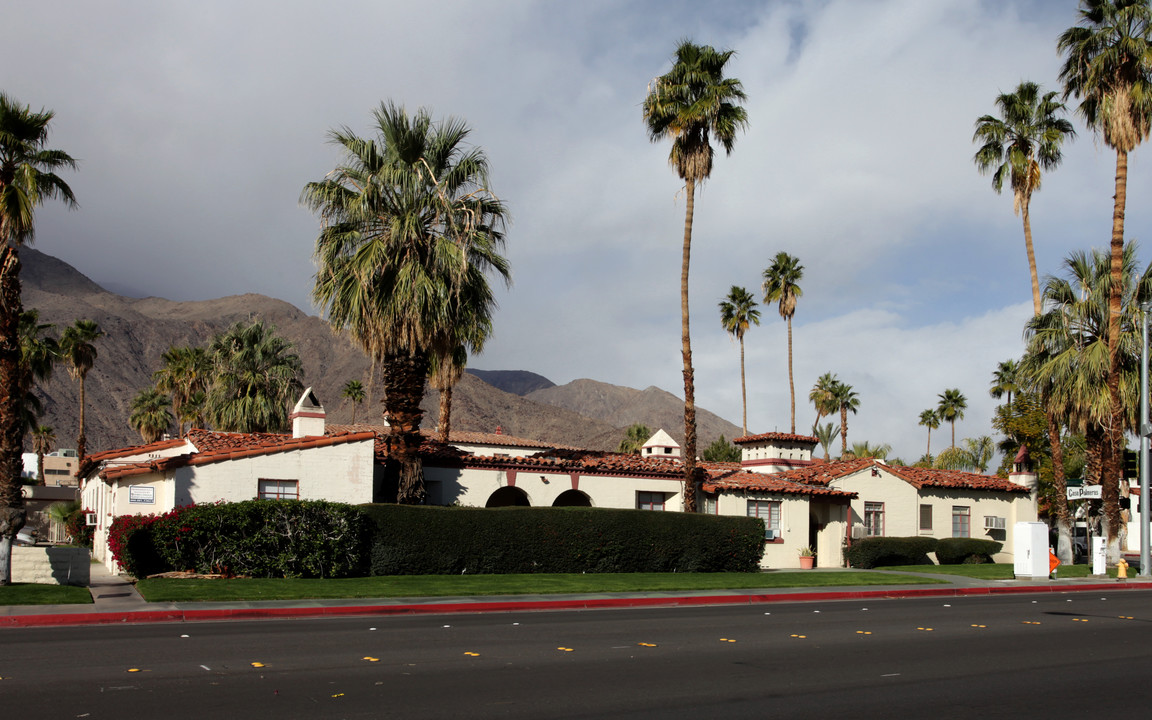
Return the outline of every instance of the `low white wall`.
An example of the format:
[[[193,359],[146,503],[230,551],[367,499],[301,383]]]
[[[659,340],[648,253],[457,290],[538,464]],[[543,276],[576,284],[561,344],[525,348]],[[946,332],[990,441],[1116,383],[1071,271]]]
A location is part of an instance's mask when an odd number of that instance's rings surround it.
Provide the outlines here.
[[[90,581],[90,556],[87,548],[49,546],[39,547],[15,546],[12,550],[11,574],[13,583],[26,583],[88,586]]]

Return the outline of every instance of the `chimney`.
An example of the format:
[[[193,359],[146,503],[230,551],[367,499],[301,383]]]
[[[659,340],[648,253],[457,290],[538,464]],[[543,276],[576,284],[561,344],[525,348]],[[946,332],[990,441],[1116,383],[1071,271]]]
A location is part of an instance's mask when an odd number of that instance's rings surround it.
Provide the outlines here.
[[[497,435],[502,435],[502,426],[498,425],[495,431],[496,436]]]
[[[310,386],[304,393],[296,404],[290,416],[292,424],[292,436],[296,438],[314,436],[323,436],[325,432],[325,424],[326,412],[314,394]]]

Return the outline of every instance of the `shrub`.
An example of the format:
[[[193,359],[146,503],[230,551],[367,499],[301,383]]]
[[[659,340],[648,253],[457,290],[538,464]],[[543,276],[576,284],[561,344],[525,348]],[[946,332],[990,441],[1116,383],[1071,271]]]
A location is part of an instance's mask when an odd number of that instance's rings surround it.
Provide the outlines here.
[[[944,538],[939,541],[936,551],[938,561],[941,565],[950,564],[976,564],[992,562],[992,556],[1000,552],[1003,544],[992,540],[971,538]]]
[[[365,515],[355,506],[324,501],[276,500],[254,500],[237,503],[183,506],[157,517],[122,516],[113,523],[113,536],[121,524],[123,537],[113,547],[113,555],[129,573],[137,577],[172,570],[264,577],[342,577],[362,575],[367,571],[371,536],[371,525]]]
[[[763,549],[763,524],[758,519],[630,510],[579,508],[464,508],[387,505],[364,506],[365,512],[376,522],[371,554],[372,575],[414,574],[636,572],[756,572]]]
[[[866,569],[888,565],[917,565],[932,564],[927,554],[937,549],[937,539],[929,537],[870,537],[854,541],[846,551],[846,557],[850,565],[855,568]]]

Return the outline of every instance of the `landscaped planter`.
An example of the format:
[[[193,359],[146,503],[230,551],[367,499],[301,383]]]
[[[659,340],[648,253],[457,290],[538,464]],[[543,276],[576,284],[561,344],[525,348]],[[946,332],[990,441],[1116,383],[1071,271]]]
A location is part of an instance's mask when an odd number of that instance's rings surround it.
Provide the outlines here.
[[[815,556],[808,555],[810,556],[799,556],[800,569],[810,569],[814,568],[815,560]]]

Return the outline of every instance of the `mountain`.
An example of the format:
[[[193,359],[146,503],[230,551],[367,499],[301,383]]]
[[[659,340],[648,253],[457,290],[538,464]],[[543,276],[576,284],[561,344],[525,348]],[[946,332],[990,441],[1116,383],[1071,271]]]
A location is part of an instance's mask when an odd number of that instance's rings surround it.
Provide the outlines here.
[[[56,335],[78,318],[95,320],[106,334],[96,342],[98,358],[87,378],[86,428],[90,452],[140,443],[140,438],[128,425],[131,403],[137,392],[152,385],[152,374],[159,366],[162,353],[174,345],[201,345],[233,323],[261,317],[292,342],[304,368],[303,384],[313,387],[333,423],[350,423],[353,408],[341,397],[341,388],[350,379],[367,380],[370,369],[366,356],[344,337],[333,333],[324,321],[280,300],[254,293],[202,301],[179,302],[158,298],[129,298],[109,292],[65,262],[32,249],[21,250],[24,305],[39,310],[41,322],[54,323]],[[560,444],[614,450],[628,425],[641,421],[654,431],[661,427],[682,442],[682,400],[653,386],[642,391],[582,379],[560,387],[541,375],[526,371],[467,371],[453,393],[453,426],[454,430],[493,432],[499,427],[506,434]],[[45,412],[42,422],[55,428],[58,447],[74,447],[77,428],[78,385],[61,365],[39,391]],[[698,408],[701,448],[721,434],[732,439],[740,428]],[[438,415],[438,393],[429,390],[423,403],[426,428],[435,426]],[[379,389],[356,411],[359,419],[380,417]]]

